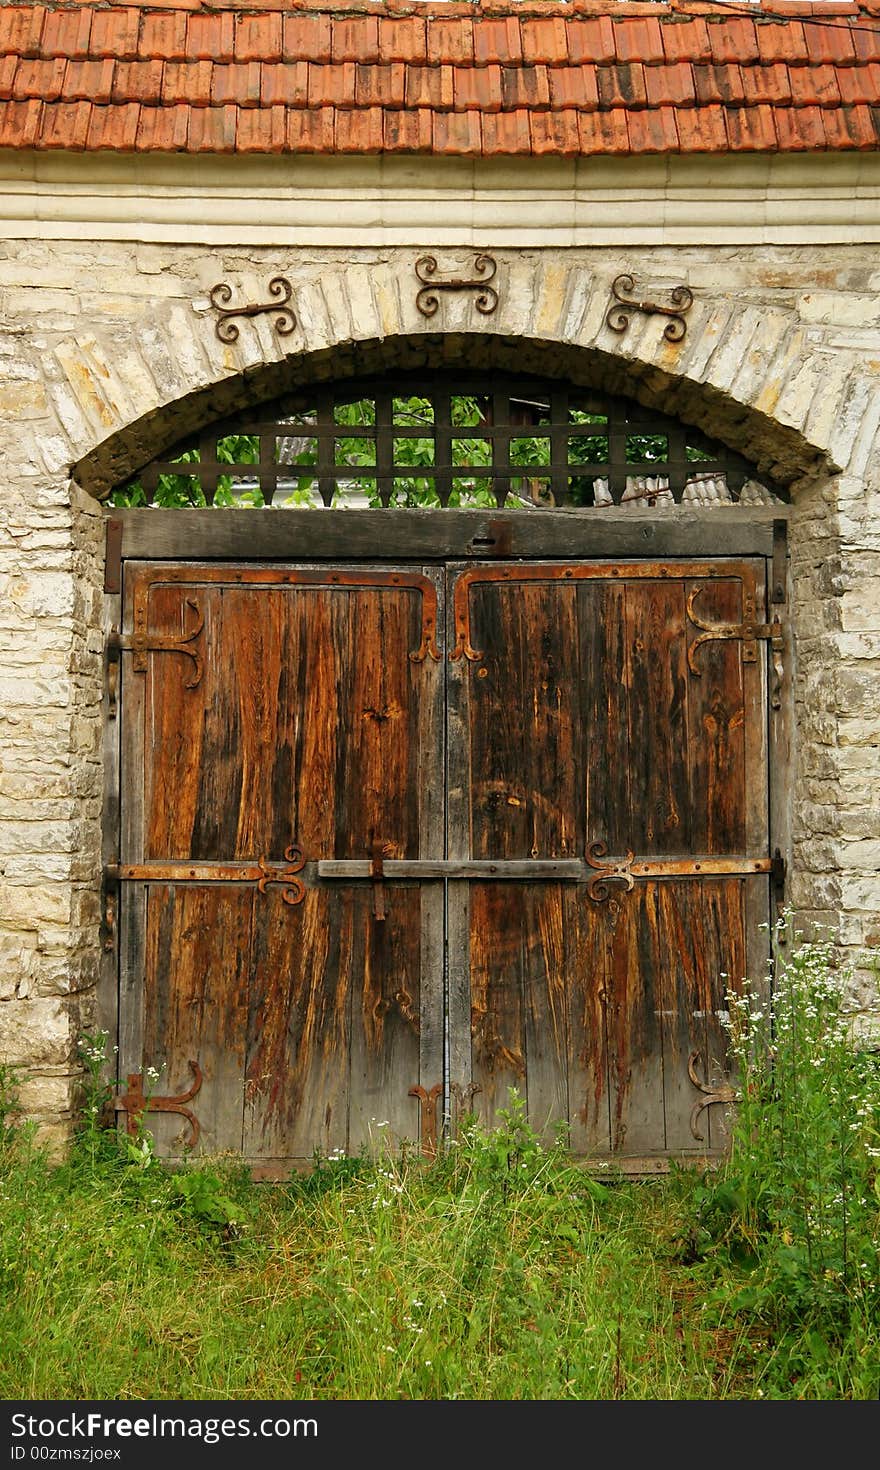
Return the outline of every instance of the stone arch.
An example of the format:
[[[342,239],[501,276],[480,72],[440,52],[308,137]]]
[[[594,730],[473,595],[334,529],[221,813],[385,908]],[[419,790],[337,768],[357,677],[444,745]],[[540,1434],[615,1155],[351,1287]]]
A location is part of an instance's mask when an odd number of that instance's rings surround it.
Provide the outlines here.
[[[208,298],[160,306],[148,331],[133,332],[121,352],[90,338],[57,353],[82,415],[82,431],[72,435],[70,461],[77,484],[99,499],[164,448],[203,423],[264,401],[300,384],[398,369],[450,366],[462,361],[477,369],[517,369],[622,394],[693,425],[736,450],[779,484],[795,487],[838,468],[841,457],[835,435],[845,383],[803,355],[804,335],[793,310],[700,299],[693,305],[681,343],[664,338],[664,317],[633,315],[622,335],[607,326],[611,281],[580,264],[526,263],[499,259],[499,307],[492,317],[479,316],[470,297],[449,296],[429,321],[418,314],[390,261],[372,271],[358,264],[295,281],[296,328],[291,336],[276,335],[269,316],[242,320],[235,344],[220,344]],[[252,275],[235,282],[236,300],[265,299],[265,287]]]

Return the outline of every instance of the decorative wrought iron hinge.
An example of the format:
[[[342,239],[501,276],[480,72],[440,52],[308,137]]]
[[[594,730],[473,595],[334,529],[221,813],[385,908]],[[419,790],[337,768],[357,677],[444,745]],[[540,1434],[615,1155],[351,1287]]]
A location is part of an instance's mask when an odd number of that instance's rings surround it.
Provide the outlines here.
[[[744,620],[740,623],[721,623],[702,618],[694,609],[696,600],[704,589],[699,586],[688,594],[686,606],[688,619],[702,631],[688,649],[687,657],[689,669],[693,675],[699,676],[703,673],[698,661],[699,649],[710,641],[742,641],[742,663],[753,663],[757,661],[757,640],[770,641],[778,676],[780,672],[783,649],[783,627],[778,615],[769,623],[756,622],[756,611],[754,601],[748,592],[744,592]]]
[[[632,299],[631,294],[635,288],[634,278],[626,273],[617,276],[611,284],[611,293],[618,305],[610,307],[606,317],[606,326],[618,333],[625,332],[631,320],[631,312],[636,311],[651,315],[659,314],[670,318],[664,329],[663,336],[671,342],[679,342],[684,338],[686,331],[685,315],[693,304],[693,292],[683,283],[671,289],[670,297],[672,305],[668,306],[642,299]]]
[[[498,293],[489,283],[497,274],[497,263],[493,255],[483,252],[475,255],[473,267],[476,276],[472,278],[453,277],[445,279],[435,276],[439,265],[434,255],[422,255],[415,263],[415,274],[423,284],[416,295],[416,307],[423,316],[430,318],[437,313],[440,303],[438,292],[456,292],[467,290],[478,292],[475,302],[476,310],[484,315],[493,314],[498,305]]]
[[[408,1092],[409,1096],[418,1098],[420,1102],[421,1124],[421,1151],[424,1157],[432,1159],[436,1155],[438,1135],[437,1105],[443,1091],[442,1083],[434,1084],[428,1091],[420,1085],[412,1086]]]
[[[194,1114],[186,1105],[201,1089],[203,1077],[199,1064],[191,1059],[189,1064],[194,1076],[193,1086],[176,1096],[163,1096],[151,1095],[144,1091],[144,1073],[129,1074],[127,1078],[127,1092],[115,1095],[114,1110],[127,1112],[126,1129],[130,1136],[137,1136],[144,1113],[149,1112],[179,1113],[186,1118],[190,1126],[190,1136],[184,1141],[187,1148],[194,1148],[198,1142],[200,1134],[200,1125]]]
[[[147,655],[151,652],[168,652],[181,654],[192,661],[193,666],[185,681],[185,688],[193,689],[200,683],[203,671],[201,651],[192,646],[204,631],[204,618],[195,599],[186,597],[183,604],[195,616],[195,625],[182,635],[149,633],[146,626],[147,612],[145,599],[140,599],[135,603],[134,630],[130,635],[122,635],[115,626],[109,633],[106,644],[106,670],[108,693],[108,714],[111,719],[117,715],[120,656],[123,651],[132,651],[132,672],[145,673],[147,669]]]
[[[690,1130],[694,1138],[701,1143],[705,1137],[697,1130],[697,1122],[701,1113],[714,1104],[730,1104],[740,1101],[740,1094],[737,1089],[727,1084],[712,1085],[702,1080],[696,1073],[696,1066],[701,1057],[700,1051],[692,1051],[688,1059],[688,1074],[691,1081],[704,1095],[703,1099],[696,1102],[692,1109],[690,1119]]]
[[[269,280],[268,292],[274,299],[268,302],[244,304],[236,307],[229,306],[232,296],[232,289],[228,283],[222,281],[211,288],[209,295],[211,305],[219,314],[215,326],[216,334],[223,343],[234,343],[240,335],[239,328],[231,318],[238,317],[247,318],[270,312],[277,315],[272,324],[277,334],[283,336],[291,334],[296,328],[297,320],[292,308],[287,305],[293,294],[290,280],[280,275]]]

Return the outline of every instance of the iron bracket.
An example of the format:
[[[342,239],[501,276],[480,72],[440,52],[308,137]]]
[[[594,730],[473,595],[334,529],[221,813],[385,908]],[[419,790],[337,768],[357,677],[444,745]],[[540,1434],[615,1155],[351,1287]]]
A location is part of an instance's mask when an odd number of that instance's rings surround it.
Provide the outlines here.
[[[783,636],[783,627],[778,615],[769,623],[756,622],[754,602],[747,594],[744,599],[744,620],[740,623],[721,623],[702,618],[694,609],[696,600],[704,589],[698,586],[687,595],[687,616],[692,623],[703,631],[688,648],[687,657],[689,669],[693,675],[699,676],[703,673],[698,662],[698,654],[701,647],[710,641],[740,641],[742,645],[742,663],[755,663],[757,659],[757,641],[769,641],[774,655],[774,664],[779,674],[784,645]]]
[[[200,1125],[194,1114],[186,1105],[201,1089],[203,1076],[200,1066],[196,1061],[190,1060],[189,1064],[193,1073],[194,1081],[190,1088],[175,1096],[160,1096],[150,1095],[145,1092],[143,1081],[143,1073],[129,1074],[127,1078],[127,1092],[115,1095],[114,1106],[116,1111],[123,1111],[127,1114],[126,1129],[130,1136],[136,1137],[144,1114],[148,1112],[178,1113],[185,1117],[190,1126],[190,1136],[185,1141],[186,1147],[194,1148],[198,1142],[200,1134]]]
[[[652,301],[633,299],[631,295],[635,288],[634,278],[628,272],[617,276],[611,284],[611,294],[618,305],[610,307],[606,316],[606,326],[618,333],[624,333],[631,321],[631,312],[636,311],[650,315],[660,314],[670,318],[664,329],[663,335],[669,342],[680,342],[686,334],[685,314],[690,310],[694,299],[690,288],[683,284],[675,286],[670,292],[671,306],[666,306]]]
[[[419,257],[414,267],[417,278],[423,283],[416,296],[416,307],[422,315],[429,318],[437,314],[440,302],[437,292],[456,292],[468,290],[477,292],[475,303],[477,311],[483,315],[493,314],[498,305],[498,292],[488,284],[497,274],[497,263],[494,257],[485,251],[475,255],[473,267],[475,274],[473,278],[454,277],[445,279],[437,277],[438,263],[436,257],[429,254]]]

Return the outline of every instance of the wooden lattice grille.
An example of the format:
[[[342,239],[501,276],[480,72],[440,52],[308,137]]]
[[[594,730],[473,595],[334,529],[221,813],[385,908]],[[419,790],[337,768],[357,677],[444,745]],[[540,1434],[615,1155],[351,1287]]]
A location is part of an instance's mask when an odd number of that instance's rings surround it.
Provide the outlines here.
[[[360,380],[309,387],[226,420],[214,422],[151,461],[111,498],[116,505],[330,507],[342,506],[595,507],[641,502],[650,505],[729,502],[768,503],[785,497],[758,484],[746,459],[692,427],[627,400],[551,380],[456,373]]]

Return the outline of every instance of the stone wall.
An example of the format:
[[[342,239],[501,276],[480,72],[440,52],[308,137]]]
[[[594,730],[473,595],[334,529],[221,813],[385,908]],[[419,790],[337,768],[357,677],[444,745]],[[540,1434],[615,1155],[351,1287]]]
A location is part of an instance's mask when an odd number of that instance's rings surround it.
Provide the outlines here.
[[[880,941],[880,299],[880,275],[868,251],[853,246],[573,249],[498,251],[500,307],[491,318],[478,315],[471,296],[446,297],[430,322],[416,311],[413,248],[211,248],[188,245],[7,241],[0,244],[0,392],[3,477],[0,523],[0,1054],[28,1071],[23,1100],[50,1133],[62,1134],[71,1109],[76,1037],[90,1022],[99,953],[102,534],[98,496],[190,426],[310,375],[332,376],[399,363],[453,359],[466,349],[468,363],[561,372],[620,391],[699,424],[790,484],[796,509],[791,529],[797,747],[794,768],[792,897],[802,916],[837,926],[850,958]],[[663,339],[664,318],[636,316],[623,336],[605,325],[611,279],[630,270],[644,295],[658,296],[685,280],[696,296],[683,343]],[[244,323],[234,346],[219,342],[207,293],[217,281],[229,281],[236,300],[265,300],[268,280],[280,271],[293,282],[297,329],[279,338],[267,316]],[[863,1026],[880,1025],[876,976],[862,964],[852,998]],[[441,270],[466,274],[474,251],[451,247],[440,254]]]

